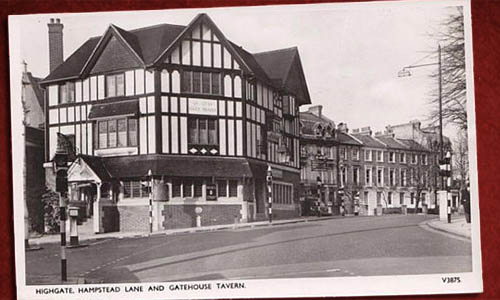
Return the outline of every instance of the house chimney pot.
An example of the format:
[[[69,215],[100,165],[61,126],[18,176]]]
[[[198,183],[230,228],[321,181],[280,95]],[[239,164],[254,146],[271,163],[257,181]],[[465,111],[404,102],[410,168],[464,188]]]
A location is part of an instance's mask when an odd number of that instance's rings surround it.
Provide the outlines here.
[[[340,132],[344,133],[348,133],[349,129],[348,131],[348,127],[346,123],[345,123],[342,122],[338,124],[337,128]]]
[[[50,72],[56,69],[63,61],[63,25],[58,17],[54,22],[54,18],[50,18],[50,22],[48,25],[49,50],[49,58]]]

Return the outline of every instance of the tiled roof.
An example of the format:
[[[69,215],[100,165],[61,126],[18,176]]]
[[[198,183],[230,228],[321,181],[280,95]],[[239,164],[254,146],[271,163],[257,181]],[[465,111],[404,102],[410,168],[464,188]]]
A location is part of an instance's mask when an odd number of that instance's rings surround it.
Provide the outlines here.
[[[386,146],[372,137],[368,135],[357,134],[353,135],[353,136],[362,141],[363,145],[367,147],[385,148]]]
[[[253,54],[256,60],[272,80],[278,82],[280,86],[292,91],[297,96],[297,100],[302,104],[310,104],[311,100],[307,86],[305,82],[304,76],[297,47],[290,47],[292,48],[287,48],[263,52]]]
[[[81,46],[70,56],[60,65],[46,77],[43,81],[50,81],[63,79],[68,78],[76,78],[80,73],[87,60],[90,56],[99,41],[100,37],[95,37],[88,40]]]
[[[407,149],[408,147],[391,137],[377,137],[375,138],[379,140],[382,142],[387,145],[388,148],[399,149]]]
[[[252,177],[252,173],[248,161],[243,158],[231,158],[209,157],[179,156],[163,155],[155,154],[157,155],[137,156],[109,157],[101,158],[108,172],[115,178],[126,177],[140,177],[145,176],[150,169],[153,175],[164,175],[182,177],[227,177],[231,178],[244,177]],[[179,168],[180,164],[184,167]]]
[[[270,78],[275,79],[279,79],[283,85],[294,59],[298,51],[296,47],[291,48],[281,49],[277,50],[258,53],[255,53],[254,56],[257,61],[264,69]]]
[[[81,154],[77,156],[81,158],[85,161],[85,162],[96,174],[100,179],[106,181],[112,178],[110,174],[104,165],[103,160],[101,157],[85,155]]]
[[[93,119],[106,118],[117,116],[126,116],[137,115],[139,112],[139,103],[137,99],[132,100],[128,100],[110,103],[103,104],[93,105],[88,116],[89,120]]]
[[[256,76],[264,80],[266,80],[270,81],[270,78],[269,78],[267,73],[266,73],[253,55],[244,49],[240,46],[237,45],[232,42],[230,42],[233,47],[235,50],[245,62],[248,66],[251,70],[252,69]]]
[[[169,24],[161,24],[159,25],[146,27],[128,31],[112,25],[142,60],[147,64],[151,64],[180,34],[185,28],[185,26]],[[43,80],[48,81],[77,77],[88,59],[91,55],[102,36],[90,38],[58,67]]]
[[[128,31],[114,25],[110,25],[123,39],[143,62],[146,65],[152,65],[164,52],[181,34],[187,26],[168,24],[162,24],[154,26],[146,27]],[[290,48],[254,54],[250,53],[239,46],[229,41],[231,45],[244,62],[256,76],[273,84],[277,87],[282,87],[295,58],[298,53],[297,48]],[[79,76],[83,68],[101,39],[102,36],[90,38],[81,46],[58,67],[43,80],[45,82],[76,78]],[[309,98],[308,93],[306,90],[306,98]]]
[[[357,145],[361,146],[362,144],[360,143],[355,139],[351,136],[342,132],[338,132],[337,130],[337,134],[339,142],[343,144]]]
[[[407,139],[399,139],[397,140],[403,143],[408,146],[410,150],[423,151],[429,151],[429,149],[418,143],[413,140]]]
[[[33,90],[36,96],[37,102],[38,102],[40,106],[42,111],[44,111],[44,98],[42,89],[39,84],[39,81],[42,79],[33,76],[31,72],[27,72],[26,75],[27,78],[32,87]]]

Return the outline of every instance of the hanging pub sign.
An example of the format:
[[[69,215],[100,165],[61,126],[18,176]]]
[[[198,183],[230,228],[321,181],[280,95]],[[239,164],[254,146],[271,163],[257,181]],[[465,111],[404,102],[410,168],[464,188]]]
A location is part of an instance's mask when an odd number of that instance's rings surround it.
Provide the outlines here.
[[[206,199],[209,200],[217,200],[216,187],[216,185],[214,184],[207,184],[206,187]]]

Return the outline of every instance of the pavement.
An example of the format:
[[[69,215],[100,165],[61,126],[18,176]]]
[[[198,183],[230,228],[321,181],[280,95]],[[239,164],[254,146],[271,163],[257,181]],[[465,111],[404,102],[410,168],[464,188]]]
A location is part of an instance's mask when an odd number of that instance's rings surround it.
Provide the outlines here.
[[[446,221],[439,220],[439,218],[428,221],[424,224],[435,230],[443,232],[460,237],[465,238],[471,240],[471,224],[466,222],[465,217],[461,216],[452,216],[451,224]]]
[[[282,220],[273,220],[271,224],[267,221],[240,223],[219,225],[196,227],[172,229],[156,231],[152,233],[140,231],[134,232],[115,232],[103,233],[79,232],[79,242],[85,243],[85,241],[94,242],[107,239],[119,239],[143,237],[161,235],[170,235],[191,233],[200,232],[206,232],[222,230],[246,228],[252,228],[266,226],[272,226],[305,222],[303,223],[339,218],[346,218],[339,216],[328,216],[322,217],[310,216],[308,217],[304,217]],[[31,235],[29,239],[29,243],[31,247],[35,248],[40,245],[60,242],[60,234]]]

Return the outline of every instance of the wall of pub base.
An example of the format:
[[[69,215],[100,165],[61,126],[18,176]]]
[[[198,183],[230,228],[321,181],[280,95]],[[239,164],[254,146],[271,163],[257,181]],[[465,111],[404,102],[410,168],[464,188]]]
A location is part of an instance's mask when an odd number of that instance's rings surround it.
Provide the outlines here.
[[[138,205],[136,206],[117,206],[117,209],[119,217],[119,231],[124,232],[136,231],[141,232],[149,232],[149,205]]]
[[[219,204],[215,205],[205,204],[189,204],[171,205],[167,204],[163,206],[162,215],[162,229],[168,229],[181,228],[196,227],[196,216],[195,207],[202,207],[201,220],[201,226],[205,226],[229,224],[233,224],[236,222],[240,222],[242,215],[241,216],[242,205],[236,204]]]
[[[300,216],[299,209],[288,210],[282,209],[274,209],[273,207],[273,218],[274,220],[287,219],[296,218]]]

